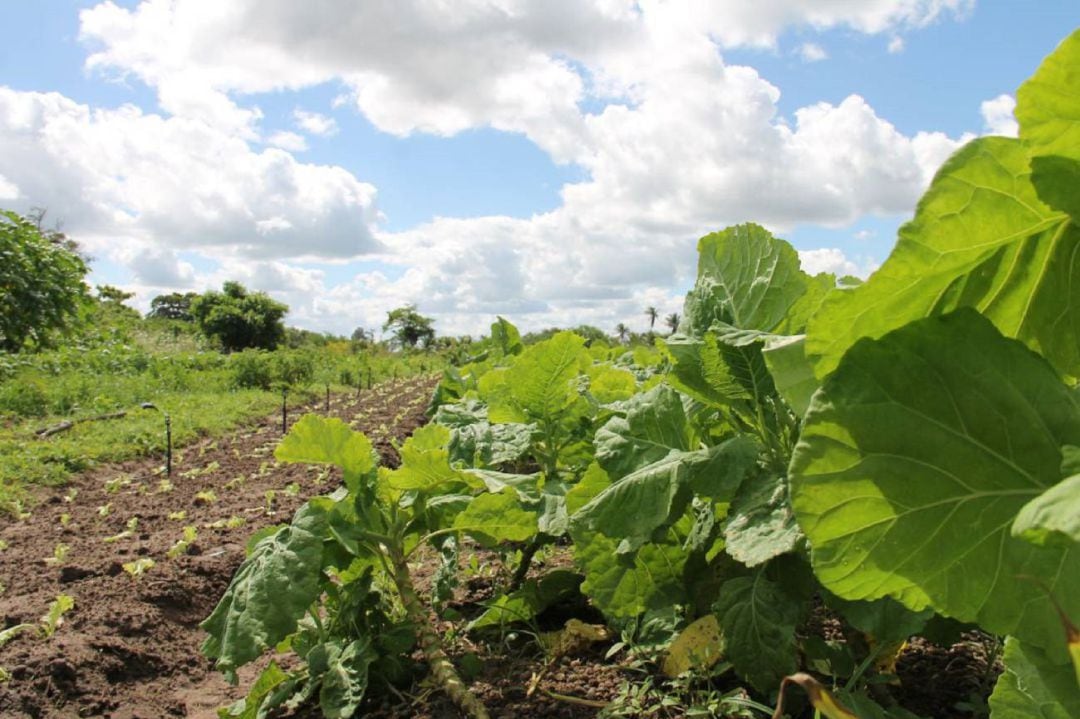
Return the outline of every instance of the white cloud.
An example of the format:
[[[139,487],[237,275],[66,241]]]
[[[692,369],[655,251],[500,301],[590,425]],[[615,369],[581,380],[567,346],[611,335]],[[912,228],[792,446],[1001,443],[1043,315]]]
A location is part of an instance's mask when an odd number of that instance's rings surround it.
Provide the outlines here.
[[[289,153],[272,148],[255,153],[245,140],[198,121],[180,117],[164,118],[127,105],[115,110],[95,110],[53,93],[19,92],[0,86],[0,164],[20,190],[24,210],[33,205],[47,206],[71,235],[124,236],[176,249],[199,248],[207,252],[261,257],[312,256],[330,258],[353,257],[380,248],[373,236],[375,189],[338,167],[298,163]],[[276,232],[262,232],[269,220]]]
[[[1,174],[0,175],[0,200],[13,200],[18,198],[20,193],[18,187]]]
[[[900,54],[905,48],[905,43],[904,38],[898,35],[891,38],[887,46],[888,53],[893,54]]]
[[[302,152],[308,150],[308,145],[306,139],[302,136],[296,133],[288,131],[279,131],[270,135],[265,142],[269,145],[292,152]]]
[[[328,116],[313,112],[305,111],[298,108],[293,111],[294,120],[299,128],[309,133],[320,136],[330,136],[336,134],[338,131],[337,121]]]
[[[815,43],[806,42],[800,46],[798,53],[802,60],[807,63],[812,63],[822,61],[828,58],[828,54],[823,47]]]
[[[980,107],[985,129],[988,134],[1016,137],[1018,133],[1018,124],[1014,114],[1016,103],[1015,98],[1008,94],[1002,94],[990,100],[983,101]]]
[[[799,257],[803,270],[810,274],[817,274],[823,272],[833,273],[837,276],[853,275],[865,277],[868,273],[846,257],[842,251],[836,248],[821,248],[812,250],[799,251]]]
[[[0,89],[0,164],[26,200],[59,210],[72,234],[124,239],[123,258],[145,284],[192,281],[177,256],[140,254],[148,247],[195,250],[222,262],[213,282],[230,277],[276,291],[295,308],[290,320],[343,331],[380,324],[387,309],[411,301],[439,319],[441,331],[482,331],[499,312],[532,329],[555,324],[642,325],[644,305],[678,312],[681,294],[671,289],[693,281],[695,237],[728,224],[754,219],[780,232],[802,222],[842,227],[863,216],[908,212],[940,163],[960,142],[938,133],[903,134],[858,96],[804,107],[788,118],[778,116],[779,89],[749,67],[724,64],[722,49],[743,45],[773,46],[783,30],[843,28],[869,34],[907,32],[971,8],[971,0],[867,0],[863,2],[600,0],[596,2],[499,0],[343,4],[332,0],[231,0],[149,0],[130,10],[106,1],[81,13],[81,37],[94,47],[87,66],[96,73],[135,76],[156,91],[162,115],[129,108],[94,109],[60,97]],[[447,135],[482,126],[525,135],[556,161],[580,165],[586,179],[562,187],[562,206],[531,218],[442,218],[397,234],[379,233],[375,189],[342,168],[300,163],[291,155],[307,145],[298,133],[279,131],[262,140],[262,111],[247,97],[253,93],[296,90],[331,81],[346,88],[333,107],[352,106],[385,133]],[[342,260],[378,251],[401,272],[366,272],[335,286],[307,260]],[[338,130],[333,118],[296,107],[292,120],[305,133],[328,136]],[[806,256],[824,268],[854,266],[831,248]],[[800,50],[807,61],[825,57],[824,49],[809,42]]]

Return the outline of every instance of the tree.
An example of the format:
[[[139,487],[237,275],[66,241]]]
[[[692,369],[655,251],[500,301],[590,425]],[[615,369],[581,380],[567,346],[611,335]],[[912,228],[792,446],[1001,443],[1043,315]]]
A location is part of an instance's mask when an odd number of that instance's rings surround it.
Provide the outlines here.
[[[384,332],[392,332],[396,341],[400,346],[414,348],[419,344],[426,347],[432,343],[435,337],[435,332],[432,326],[434,320],[419,314],[415,305],[410,304],[395,309],[388,312],[388,318],[382,328]]]
[[[285,338],[285,330],[282,320],[288,309],[287,305],[277,302],[263,292],[250,292],[238,282],[230,281],[224,284],[222,292],[210,291],[195,298],[191,304],[191,312],[201,331],[207,336],[219,342],[225,351],[230,352],[248,348],[275,349]]]
[[[11,352],[47,344],[54,332],[63,332],[70,329],[79,309],[88,298],[88,288],[83,281],[88,269],[85,262],[75,249],[75,244],[60,232],[40,230],[34,222],[13,212],[0,212],[0,349]]]
[[[658,310],[653,306],[648,306],[645,311],[645,313],[649,320],[649,327],[651,333],[654,329],[655,323],[659,316]]]
[[[670,329],[672,333],[676,332],[681,319],[678,313],[672,313],[665,318],[665,323]]]
[[[615,330],[616,336],[619,342],[624,344],[630,334],[630,330],[628,326],[621,322],[616,325]]]
[[[120,304],[136,296],[134,292],[128,292],[111,285],[99,285],[95,287],[98,300],[105,302],[110,302],[116,304]]]
[[[147,316],[154,318],[169,319],[193,322],[195,318],[191,310],[191,305],[199,295],[195,292],[179,293],[175,292],[154,297],[151,301],[151,309]]]

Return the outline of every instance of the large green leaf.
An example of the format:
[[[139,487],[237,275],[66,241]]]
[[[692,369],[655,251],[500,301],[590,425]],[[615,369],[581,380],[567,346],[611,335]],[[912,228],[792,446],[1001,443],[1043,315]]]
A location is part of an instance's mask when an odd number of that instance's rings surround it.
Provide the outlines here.
[[[1068,663],[1058,664],[1049,660],[1045,653],[1010,636],[1005,642],[1004,662],[1005,670],[999,678],[989,702],[991,711],[991,719],[1074,719],[1080,716],[1080,690],[1074,670]]]
[[[571,522],[582,529],[599,531],[610,537],[622,540],[617,547],[620,553],[630,552],[648,541],[657,529],[673,523],[683,515],[694,493],[706,495],[715,501],[729,501],[756,458],[756,444],[744,438],[734,438],[714,447],[692,452],[673,451],[665,458],[646,466],[611,484],[575,513]]]
[[[346,423],[336,418],[327,419],[309,413],[301,418],[290,430],[275,450],[275,457],[282,462],[298,462],[335,465],[342,469],[346,482],[352,491],[356,491],[359,478],[373,470],[376,465],[376,458],[371,443],[365,435],[351,429]]]
[[[347,719],[354,715],[364,696],[368,685],[368,668],[378,657],[377,651],[373,648],[369,639],[355,640],[333,655],[323,676],[318,703],[325,719]]]
[[[804,415],[809,406],[810,400],[820,383],[815,375],[812,362],[805,355],[805,336],[797,335],[786,337],[779,337],[767,342],[763,351],[763,358],[773,379],[778,392],[798,416]]]
[[[1024,506],[1020,511],[1012,526],[1012,534],[1039,545],[1054,544],[1066,546],[1072,543],[1080,543],[1080,474],[1065,479],[1050,488]]]
[[[740,400],[750,399],[751,396],[734,375],[725,361],[722,346],[714,332],[706,332],[701,339],[677,334],[663,340],[664,348],[671,356],[673,365],[667,379],[672,386],[693,398],[710,406],[723,407]]]
[[[499,493],[486,493],[478,496],[454,519],[454,527],[486,541],[496,543],[504,541],[524,541],[533,537],[537,531],[537,513],[523,509],[514,489],[509,487]]]
[[[259,542],[254,551],[242,564],[213,613],[200,625],[208,634],[201,651],[216,662],[218,669],[234,677],[236,668],[251,661],[295,631],[298,622],[319,596],[323,543],[327,533],[326,511],[320,504],[308,503],[298,510],[291,524]]]
[[[560,332],[548,340],[533,345],[520,354],[512,366],[501,373],[490,372],[481,379],[480,388],[489,403],[489,416],[492,422],[529,422],[555,419],[572,406],[580,396],[575,380],[588,365],[588,354],[584,347],[584,339],[572,332]]]
[[[673,450],[689,450],[692,435],[680,395],[668,386],[659,385],[649,391],[636,395],[624,404],[624,415],[614,417],[598,430],[595,435],[596,459],[612,478],[619,479],[640,468],[664,458]]]
[[[976,621],[992,632],[1016,635],[1041,647],[1060,644],[1061,628],[1054,608],[1038,585],[1016,578],[1026,574],[1041,578],[1068,604],[1067,611],[1080,615],[1080,556],[1073,550],[1039,548],[1010,536],[1009,526],[1023,505],[1060,480],[1061,446],[1080,439],[1080,405],[1047,364],[1019,343],[1002,337],[986,319],[969,309],[919,321],[876,340],[863,340],[854,346],[814,398],[790,467],[792,506],[812,548],[814,571],[826,587],[847,600],[893,596],[915,611],[928,606],[962,621]]]
[[[1080,229],[1066,216],[1041,202],[1030,179],[1029,159],[1024,144],[1011,138],[987,137],[969,143],[946,162],[919,203],[915,218],[900,229],[898,242],[886,262],[862,286],[831,292],[810,322],[806,343],[807,354],[815,358],[816,375],[821,379],[835,368],[846,350],[862,337],[876,338],[911,321],[965,307],[976,307],[992,321],[1004,335],[1017,338],[1044,355],[1061,373],[1080,377],[1080,303],[1075,300],[1080,274]]]
[[[502,317],[498,316],[496,322],[491,325],[491,336],[493,341],[502,351],[504,355],[513,355],[520,354],[524,347],[522,343],[519,331],[514,325]]]
[[[717,322],[724,322],[742,329],[774,330],[784,320],[792,306],[807,290],[810,278],[800,270],[798,255],[789,243],[774,238],[766,229],[754,224],[742,224],[702,237],[698,242],[699,260],[697,282],[687,297],[680,331],[699,337]]]
[[[553,604],[576,596],[583,579],[581,575],[569,570],[554,570],[537,579],[528,579],[519,590],[501,596],[487,605],[489,607],[468,625],[468,630],[474,630],[529,621]]]
[[[619,620],[631,619],[649,610],[667,609],[686,600],[683,577],[683,570],[688,554],[677,544],[656,542],[642,546],[635,554],[616,554],[616,541],[597,533],[585,530],[576,530],[572,528],[575,559],[587,577],[580,588],[606,616]]]
[[[772,558],[793,551],[803,537],[790,507],[786,477],[760,472],[742,483],[732,502],[724,527],[725,549],[728,554],[746,566],[752,567],[762,564]]]
[[[846,621],[860,631],[870,636],[881,646],[905,640],[915,634],[920,633],[934,614],[933,609],[925,609],[919,612],[913,612],[900,603],[887,597],[871,601],[847,601],[830,594],[825,597],[827,605],[842,615]]]
[[[778,584],[770,581],[759,571],[753,575],[733,578],[724,582],[713,608],[719,621],[727,656],[738,673],[762,693],[769,693],[778,687],[783,677],[797,670],[797,654],[795,642],[795,629],[803,610],[802,604],[785,593]]]
[[[405,442],[400,451],[402,464],[395,470],[380,469],[380,480],[395,490],[443,491],[448,485],[465,484],[475,487],[483,486],[480,481],[455,470],[449,465],[449,451],[447,447],[451,433],[449,429],[433,422],[416,430]]]
[[[1041,197],[1048,205],[1069,213],[1074,221],[1080,221],[1080,194],[1075,189],[1080,186],[1080,31],[1075,31],[1042,63],[1034,75],[1021,86],[1017,94],[1016,114],[1020,127],[1019,137],[1025,141],[1032,156],[1032,179]]]

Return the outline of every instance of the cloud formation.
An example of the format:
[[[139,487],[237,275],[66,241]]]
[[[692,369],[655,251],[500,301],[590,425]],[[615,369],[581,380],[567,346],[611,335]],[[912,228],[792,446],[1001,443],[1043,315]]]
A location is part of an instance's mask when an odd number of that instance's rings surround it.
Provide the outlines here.
[[[412,0],[365,2],[266,0],[147,0],[131,10],[107,1],[80,12],[80,36],[91,48],[86,67],[97,76],[136,78],[155,91],[160,110],[92,108],[52,93],[0,92],[0,193],[62,209],[69,230],[95,239],[103,250],[129,265],[142,285],[184,287],[202,282],[176,252],[193,249],[217,264],[213,282],[228,274],[296,302],[291,321],[342,331],[375,324],[393,306],[412,301],[440,319],[440,331],[479,331],[499,312],[529,327],[586,322],[607,326],[641,314],[641,302],[675,312],[694,269],[694,238],[724,225],[753,219],[781,232],[803,223],[842,227],[860,217],[908,212],[940,163],[963,140],[930,131],[905,136],[858,96],[801,108],[788,118],[778,114],[779,89],[752,68],[725,63],[723,52],[736,46],[775,47],[785,29],[842,29],[890,37],[890,52],[906,32],[968,12],[973,0],[868,0],[864,2],[595,0],[466,0],[449,4]],[[341,112],[356,111],[385,133],[449,135],[477,127],[522,134],[557,162],[580,166],[585,179],[562,187],[560,208],[530,218],[482,217],[441,218],[402,233],[380,233],[376,189],[341,167],[303,163],[292,155],[308,148],[299,132],[263,130],[259,93],[296,91],[326,83],[343,87]],[[361,270],[349,282],[330,284],[313,263],[377,257],[395,270]],[[323,138],[339,131],[334,117],[297,106],[290,117],[296,130]],[[836,248],[803,253],[812,267],[854,271]],[[827,57],[821,46],[807,41],[796,51],[808,62]]]

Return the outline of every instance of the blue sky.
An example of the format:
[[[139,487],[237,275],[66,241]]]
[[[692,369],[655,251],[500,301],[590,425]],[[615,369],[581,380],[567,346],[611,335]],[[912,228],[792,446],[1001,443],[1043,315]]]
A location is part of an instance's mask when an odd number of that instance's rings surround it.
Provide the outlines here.
[[[881,262],[937,164],[968,136],[1007,128],[1009,96],[1057,42],[1080,24],[1080,4],[1073,1],[874,0],[845,7],[783,0],[756,3],[643,3],[593,8],[590,3],[463,2],[453,18],[439,17],[424,3],[356,4],[316,0],[299,17],[294,3],[238,0],[225,6],[200,0],[101,3],[89,0],[4,1],[3,11],[13,33],[0,51],[0,205],[20,210],[42,205],[95,255],[95,280],[133,289],[141,307],[160,291],[207,288],[234,277],[286,300],[294,325],[340,332],[379,324],[388,308],[414,301],[446,332],[481,332],[498,312],[529,329],[556,324],[641,325],[646,304],[677,312],[692,275],[695,237],[729,223],[756,219],[793,242],[810,269],[865,273]]]

